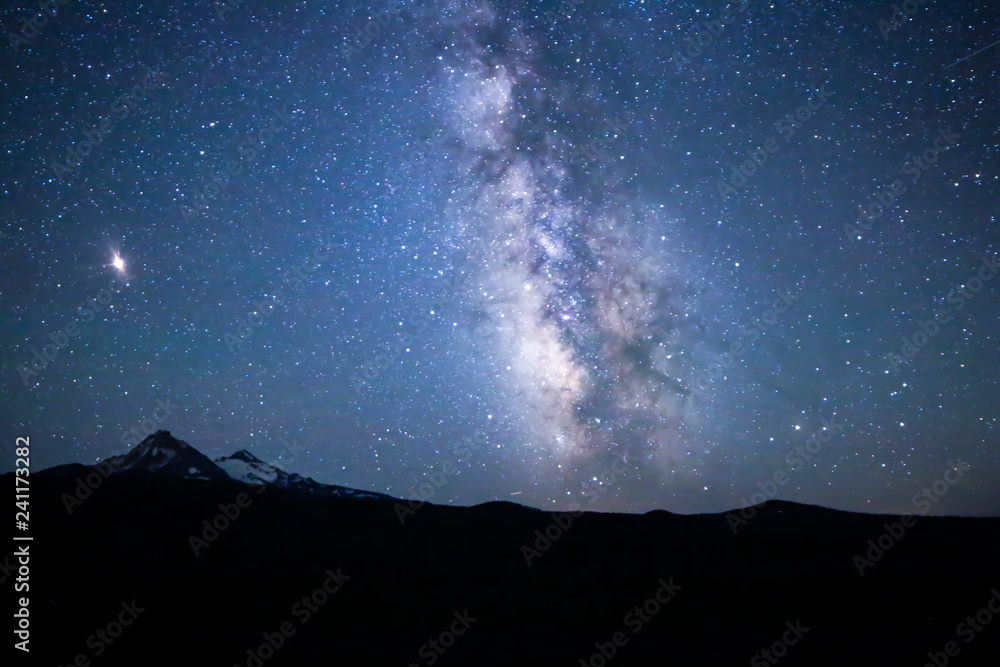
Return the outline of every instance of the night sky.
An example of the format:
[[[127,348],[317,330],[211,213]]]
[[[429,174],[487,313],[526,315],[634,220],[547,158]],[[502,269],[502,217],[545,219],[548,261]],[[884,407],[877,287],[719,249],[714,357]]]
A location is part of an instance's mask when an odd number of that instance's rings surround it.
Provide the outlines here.
[[[1000,514],[1000,256],[1000,112],[997,105],[1000,7],[989,1],[908,3],[897,17],[891,2],[511,2],[456,0],[396,3],[222,1],[121,3],[69,1],[51,18],[26,1],[3,9],[0,277],[4,472],[14,468],[14,437],[31,436],[33,470],[70,462],[94,463],[162,428],[214,458],[242,448],[322,482],[459,505],[502,499],[548,509],[719,511],[771,496],[859,511]],[[946,475],[950,482],[932,503],[914,497]]]

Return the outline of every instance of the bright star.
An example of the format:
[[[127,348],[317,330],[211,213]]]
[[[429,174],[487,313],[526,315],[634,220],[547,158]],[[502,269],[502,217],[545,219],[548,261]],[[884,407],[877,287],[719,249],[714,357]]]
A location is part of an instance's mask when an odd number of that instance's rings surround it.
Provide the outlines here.
[[[120,273],[124,272],[125,264],[124,260],[120,256],[116,254],[114,257],[112,264],[118,271]]]

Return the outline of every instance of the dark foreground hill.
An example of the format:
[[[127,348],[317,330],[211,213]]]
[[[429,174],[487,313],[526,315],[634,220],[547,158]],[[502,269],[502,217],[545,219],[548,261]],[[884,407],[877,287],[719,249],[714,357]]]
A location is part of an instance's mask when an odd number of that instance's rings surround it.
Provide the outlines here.
[[[552,514],[507,503],[490,503],[470,508],[423,505],[400,521],[400,506],[381,498],[321,495],[245,484],[231,479],[190,479],[139,469],[103,477],[83,503],[67,503],[90,468],[65,466],[31,477],[30,659],[4,664],[245,666],[424,665],[813,665],[996,665],[1000,636],[1000,519],[918,517],[908,529],[895,517],[853,514],[780,502],[767,503],[734,534],[725,515],[682,516],[660,511],[644,515]],[[6,588],[16,576],[15,559],[5,563]],[[13,475],[4,475],[2,492],[12,497]],[[869,567],[854,557],[872,558]]]

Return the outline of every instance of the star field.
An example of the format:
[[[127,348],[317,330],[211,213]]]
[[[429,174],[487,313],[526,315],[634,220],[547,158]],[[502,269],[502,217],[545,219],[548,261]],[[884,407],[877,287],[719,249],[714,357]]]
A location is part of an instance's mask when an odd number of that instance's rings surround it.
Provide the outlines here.
[[[969,469],[932,507],[934,514],[996,515],[999,510],[1000,239],[996,228],[1000,183],[997,10],[986,2],[923,5],[895,17],[892,3],[589,2],[273,3],[66,4],[33,31],[21,29],[35,7],[4,9],[2,200],[3,405],[0,430],[11,453],[15,436],[31,435],[36,469],[72,461],[90,463],[128,447],[155,425],[215,457],[244,448],[318,481],[459,505],[504,498],[547,509],[718,511],[757,501],[779,470],[788,478],[772,496],[857,511],[914,512],[914,495],[958,466]],[[429,498],[417,489],[448,461],[452,469]]]

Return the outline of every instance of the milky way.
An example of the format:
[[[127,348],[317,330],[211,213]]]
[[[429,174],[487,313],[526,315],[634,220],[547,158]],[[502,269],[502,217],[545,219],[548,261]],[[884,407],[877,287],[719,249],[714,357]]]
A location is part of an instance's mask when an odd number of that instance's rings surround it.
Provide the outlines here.
[[[537,46],[515,26],[501,22],[486,6],[476,6],[455,18],[464,38],[458,53],[446,60],[439,79],[442,119],[453,136],[465,187],[448,216],[454,230],[453,243],[469,250],[468,269],[474,274],[464,301],[475,304],[482,314],[473,335],[483,339],[480,362],[493,365],[501,392],[504,415],[518,425],[517,442],[537,473],[562,475],[569,488],[578,487],[618,458],[646,477],[698,469],[689,459],[693,443],[705,438],[706,399],[692,381],[692,368],[709,360],[699,344],[704,327],[695,296],[705,278],[676,250],[676,238],[658,233],[667,228],[663,212],[649,210],[638,197],[611,191],[605,181],[616,170],[614,144],[627,145],[628,109],[620,109],[596,131],[602,133],[579,148],[554,123],[541,120],[546,107],[564,115],[575,102],[558,95],[534,62]],[[581,160],[589,161],[590,170],[577,168]],[[695,444],[696,454],[709,453]]]

